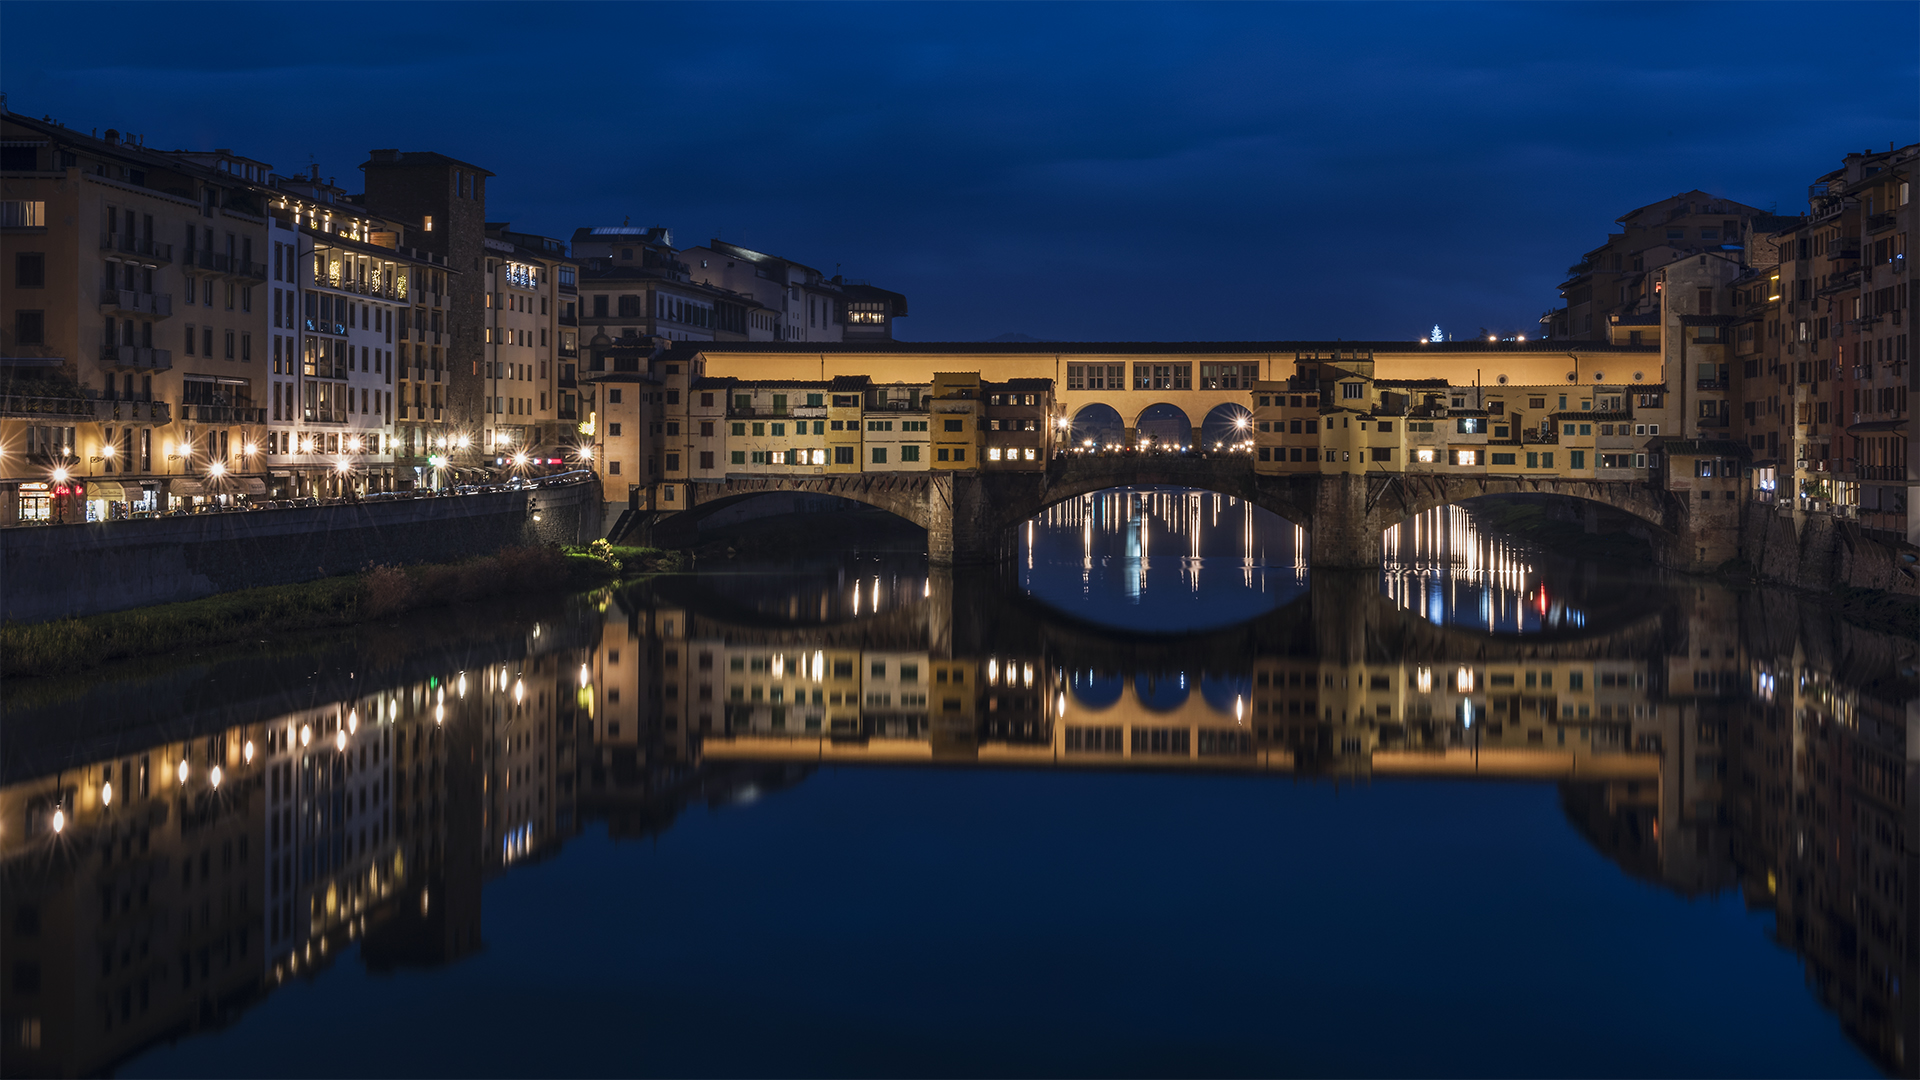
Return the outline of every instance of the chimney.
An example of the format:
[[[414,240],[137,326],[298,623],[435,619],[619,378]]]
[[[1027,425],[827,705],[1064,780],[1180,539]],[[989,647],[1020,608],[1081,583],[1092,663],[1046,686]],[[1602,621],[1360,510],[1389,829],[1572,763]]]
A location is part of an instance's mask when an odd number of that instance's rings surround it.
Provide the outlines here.
[[[400,152],[396,149],[374,149],[369,152],[370,160],[375,163],[396,163]]]
[[[317,163],[310,163],[310,181],[317,183],[319,180],[319,176]]]
[[[113,146],[118,145],[120,137],[119,130],[108,128],[104,135],[104,140],[108,145]]]

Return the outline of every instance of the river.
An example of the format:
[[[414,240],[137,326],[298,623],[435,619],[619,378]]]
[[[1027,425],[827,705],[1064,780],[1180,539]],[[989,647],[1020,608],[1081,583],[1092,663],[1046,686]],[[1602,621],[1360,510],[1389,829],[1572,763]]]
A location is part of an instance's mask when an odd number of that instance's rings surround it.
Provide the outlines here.
[[[1386,536],[1378,574],[1309,572],[1295,527],[1223,496],[1179,490],[1108,491],[1057,507],[1024,526],[1007,566],[950,574],[910,551],[844,549],[774,565],[734,561],[590,595],[477,605],[383,625],[122,665],[89,679],[15,681],[7,686],[0,801],[4,1015],[0,1059],[6,1075],[1047,1074],[1917,1075],[1920,752],[1913,641],[1860,630],[1791,595],[1562,558],[1486,529],[1466,508],[1435,510]]]

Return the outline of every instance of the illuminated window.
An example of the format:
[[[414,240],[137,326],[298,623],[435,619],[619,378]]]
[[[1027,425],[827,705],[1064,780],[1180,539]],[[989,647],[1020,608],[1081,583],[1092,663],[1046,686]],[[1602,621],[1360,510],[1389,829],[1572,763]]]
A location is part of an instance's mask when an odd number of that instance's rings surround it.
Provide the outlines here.
[[[1472,466],[1478,464],[1478,451],[1470,449],[1462,449],[1454,451],[1454,465]]]
[[[1001,450],[998,448],[991,448],[989,451],[989,459],[993,461],[997,461],[1001,460]]]

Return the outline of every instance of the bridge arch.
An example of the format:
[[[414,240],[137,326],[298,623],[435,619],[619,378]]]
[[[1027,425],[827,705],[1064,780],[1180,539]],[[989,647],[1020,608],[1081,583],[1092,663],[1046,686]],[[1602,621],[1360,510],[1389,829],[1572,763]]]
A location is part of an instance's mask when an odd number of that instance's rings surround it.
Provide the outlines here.
[[[1157,445],[1171,444],[1180,447],[1190,446],[1199,426],[1186,408],[1169,403],[1157,402],[1144,407],[1136,414],[1130,427],[1136,434],[1139,442],[1143,444],[1150,440]]]
[[[1083,405],[1069,420],[1068,441],[1072,447],[1084,448],[1090,441],[1094,449],[1123,446],[1126,440],[1126,423],[1120,413],[1110,405],[1096,402]]]
[[[994,479],[1000,486],[983,507],[986,527],[996,530],[1009,529],[1056,505],[1107,489],[1134,487],[1172,487],[1194,489],[1230,496],[1276,515],[1296,526],[1311,526],[1314,495],[1310,488],[1256,477],[1248,454],[1167,454],[1131,452],[1067,454],[1056,457],[1044,474]]]
[[[1251,440],[1253,429],[1252,411],[1241,402],[1224,402],[1210,409],[1195,432],[1199,443],[1203,448],[1219,452]]]
[[[796,494],[840,498],[883,510],[922,529],[931,529],[935,516],[928,497],[930,478],[924,473],[891,474],[818,475],[735,477],[717,485],[685,485],[686,501],[675,509],[660,504],[644,523],[657,541],[683,542],[708,516],[751,499],[772,494]]]
[[[1566,479],[1487,476],[1399,475],[1387,483],[1390,490],[1381,492],[1369,517],[1381,533],[1433,509],[1497,495],[1550,495],[1603,506],[1624,513],[1650,528],[1662,541],[1677,538],[1683,530],[1684,507],[1667,492],[1642,481],[1610,480],[1571,481]]]

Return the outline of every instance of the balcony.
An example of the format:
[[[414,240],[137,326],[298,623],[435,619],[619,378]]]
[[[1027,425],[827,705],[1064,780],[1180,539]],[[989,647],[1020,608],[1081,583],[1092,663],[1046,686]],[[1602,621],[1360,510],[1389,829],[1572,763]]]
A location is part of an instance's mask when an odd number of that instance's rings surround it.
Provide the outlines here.
[[[578,320],[576,316],[565,314],[557,316],[557,320],[560,325],[574,327],[578,327]]]
[[[1697,389],[1703,391],[1723,391],[1728,389],[1730,383],[1725,379],[1699,379],[1697,383]]]
[[[163,263],[170,263],[172,259],[172,245],[150,239],[138,239],[130,235],[114,233],[105,235],[101,238],[100,251],[113,251],[145,257]]]
[[[303,321],[304,329],[310,332],[341,336],[345,336],[348,332],[348,325],[328,320],[314,319],[310,318]]]
[[[557,386],[562,389],[576,389],[578,384],[576,377],[571,365],[567,365],[566,370],[557,377]]]
[[[579,354],[577,348],[562,345],[558,347],[557,351],[559,356],[566,357],[577,357]]]
[[[398,302],[406,302],[408,298],[404,292],[391,284],[374,285],[368,282],[352,279],[337,282],[329,281],[320,283],[323,287],[353,294]]]
[[[577,410],[563,407],[557,410],[557,419],[567,421],[574,421],[578,419]]]
[[[245,406],[197,404],[182,404],[181,409],[181,419],[186,422],[214,424],[258,424],[265,422],[265,409]]]
[[[167,318],[173,314],[171,294],[140,293],[135,291],[109,288],[102,291],[100,306],[102,313],[113,313],[143,315],[159,318]]]
[[[1869,216],[1866,220],[1864,231],[1869,234],[1876,233],[1891,228],[1896,224],[1897,216],[1893,211]]]
[[[0,396],[0,416],[11,418],[39,418],[81,420],[94,419],[93,402],[86,398],[15,395]]]
[[[101,363],[116,369],[147,372],[171,370],[171,350],[128,345],[109,345],[102,348]]]
[[[171,408],[167,402],[112,399],[101,399],[92,402],[94,418],[101,422],[145,421],[157,425],[164,425],[171,422]]]
[[[1728,414],[1698,418],[1698,426],[1702,429],[1723,429],[1731,426],[1731,418]]]

